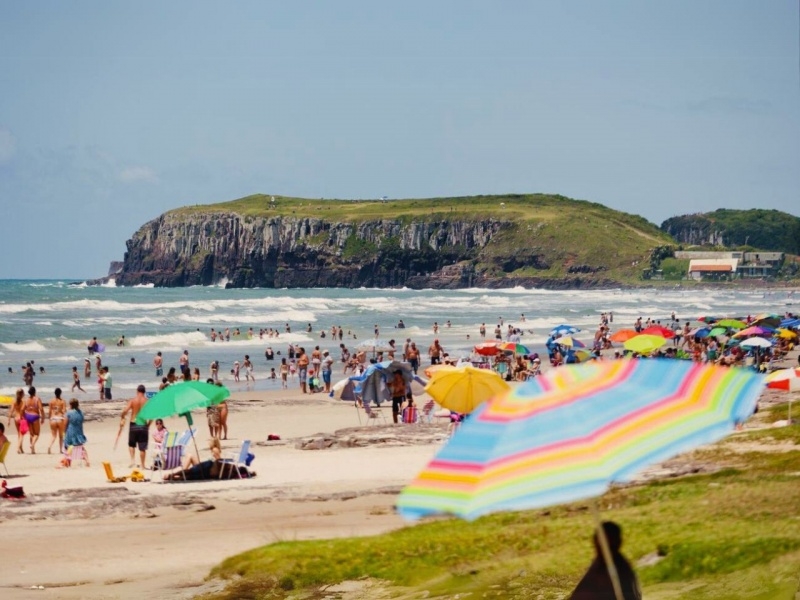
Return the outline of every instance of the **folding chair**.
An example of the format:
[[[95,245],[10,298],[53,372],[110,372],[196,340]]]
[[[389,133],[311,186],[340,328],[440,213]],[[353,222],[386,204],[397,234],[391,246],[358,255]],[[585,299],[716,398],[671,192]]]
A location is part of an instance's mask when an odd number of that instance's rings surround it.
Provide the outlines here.
[[[6,457],[8,453],[11,443],[7,441],[0,449],[0,464],[2,464],[6,472],[6,475],[8,478],[9,474],[6,463]]]
[[[83,461],[87,467],[90,465],[83,445],[75,445],[68,449],[66,453],[67,462],[66,466],[70,467],[77,466]]]
[[[163,448],[162,457],[163,455],[162,470],[165,472],[181,467],[180,472],[185,482],[186,479],[185,474],[183,471],[183,458],[184,446],[178,444]],[[158,478],[163,482],[172,480],[173,479]],[[157,478],[153,478],[154,482]]]
[[[238,453],[231,453],[228,458],[221,459],[221,466],[219,478],[222,479],[227,466],[230,479],[231,468],[241,480],[242,476],[239,468],[242,466],[247,467],[247,460],[250,450],[251,440],[244,440]]]
[[[421,423],[425,420],[428,424],[432,423],[434,410],[435,408],[435,403],[433,399],[431,399],[423,405],[420,416],[417,423]]]
[[[384,424],[387,424],[387,419],[380,407],[371,407],[366,401],[363,405],[364,410],[367,416],[367,424],[377,424],[378,419],[382,419]]]

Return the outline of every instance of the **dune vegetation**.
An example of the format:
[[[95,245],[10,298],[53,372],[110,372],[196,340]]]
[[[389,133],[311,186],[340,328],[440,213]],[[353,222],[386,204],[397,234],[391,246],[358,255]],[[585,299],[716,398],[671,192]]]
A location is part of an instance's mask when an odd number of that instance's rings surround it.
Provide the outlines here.
[[[682,458],[687,464],[702,465],[707,472],[613,489],[597,501],[603,517],[621,523],[624,533],[623,551],[636,566],[646,599],[791,599],[798,590],[800,567],[800,519],[793,508],[800,505],[800,426],[742,432]],[[207,596],[206,600],[274,598],[327,598],[327,588],[345,581],[369,582],[370,590],[360,597],[427,598],[456,598],[468,594],[475,598],[564,598],[577,582],[593,556],[589,539],[593,529],[592,500],[543,510],[496,514],[470,523],[448,518],[432,520],[374,537],[276,543],[231,557],[212,570],[211,577],[227,581],[224,591]],[[787,406],[776,406],[763,415],[767,421],[786,418]]]

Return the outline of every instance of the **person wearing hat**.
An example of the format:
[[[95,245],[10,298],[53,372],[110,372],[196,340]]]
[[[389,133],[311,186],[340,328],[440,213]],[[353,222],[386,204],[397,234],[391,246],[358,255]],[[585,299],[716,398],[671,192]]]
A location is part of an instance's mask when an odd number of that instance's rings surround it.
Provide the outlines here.
[[[320,368],[324,385],[324,389],[326,393],[330,393],[331,389],[332,369],[333,360],[328,350],[323,350]]]

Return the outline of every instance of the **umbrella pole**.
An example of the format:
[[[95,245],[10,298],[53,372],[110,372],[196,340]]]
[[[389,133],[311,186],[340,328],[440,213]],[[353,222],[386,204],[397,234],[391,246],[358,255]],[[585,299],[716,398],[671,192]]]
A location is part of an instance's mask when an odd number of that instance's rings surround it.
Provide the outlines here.
[[[192,426],[193,424],[193,420],[190,413],[187,412],[183,415],[186,419],[189,426],[189,429],[192,439],[196,452],[198,461],[200,460],[200,456],[199,451],[194,433]]]
[[[610,576],[616,599],[619,600],[624,600],[617,570],[613,560],[607,538],[604,531],[600,517],[597,499],[593,503],[593,514],[595,518],[598,539],[603,557]]]

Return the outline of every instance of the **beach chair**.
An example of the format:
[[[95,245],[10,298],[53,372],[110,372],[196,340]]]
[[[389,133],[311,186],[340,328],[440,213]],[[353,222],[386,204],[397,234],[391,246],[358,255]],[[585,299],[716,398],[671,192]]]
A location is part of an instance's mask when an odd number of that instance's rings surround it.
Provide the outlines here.
[[[424,421],[430,424],[433,420],[435,405],[433,398],[423,405],[418,422],[418,423],[422,423]]]
[[[117,477],[114,476],[112,468],[109,462],[102,462],[108,482],[113,483],[125,482],[128,478],[127,476]]]
[[[71,467],[78,466],[81,462],[85,462],[85,466],[90,466],[87,457],[84,446],[82,445],[76,445],[67,450],[66,455],[67,460],[65,466]]]
[[[251,440],[244,440],[239,451],[232,453],[226,458],[221,459],[221,466],[219,478],[223,479],[223,474],[228,473],[228,478],[231,478],[232,471],[235,472],[236,476],[241,479],[242,475],[240,471],[240,467],[247,467],[248,456],[250,452]]]
[[[7,478],[9,474],[6,463],[6,457],[10,449],[11,443],[7,441],[0,449],[0,464],[2,464],[5,470]]]
[[[380,421],[381,419],[384,425],[388,422],[386,416],[382,411],[380,407],[371,407],[368,402],[364,402],[363,407],[365,413],[367,417],[367,424],[378,424],[379,419]]]
[[[180,472],[185,482],[186,478],[183,469],[183,460],[184,446],[182,445],[176,444],[165,448],[162,451],[163,462],[162,460],[162,469],[165,472],[178,468],[182,468]],[[173,479],[155,478],[154,476],[153,481],[159,480],[162,482],[169,481],[173,481]]]

